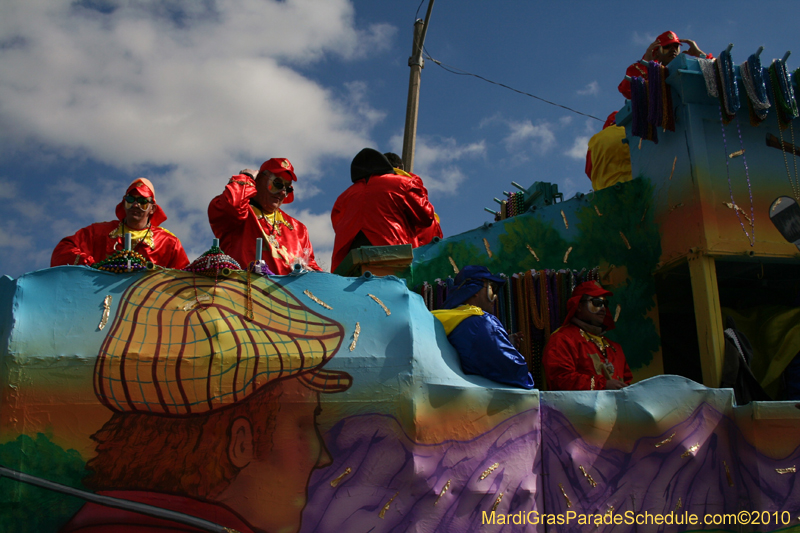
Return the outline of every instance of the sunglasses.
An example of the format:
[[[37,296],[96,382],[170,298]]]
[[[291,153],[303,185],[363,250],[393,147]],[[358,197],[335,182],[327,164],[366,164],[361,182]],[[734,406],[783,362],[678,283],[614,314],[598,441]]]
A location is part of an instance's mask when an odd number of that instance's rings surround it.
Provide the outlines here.
[[[294,190],[293,187],[285,182],[280,178],[274,177],[271,182],[270,187],[278,192],[285,190],[287,195],[293,193]]]
[[[587,302],[589,311],[593,313],[599,312],[603,307],[608,308],[608,300],[605,298],[596,297],[585,300]]]
[[[142,197],[138,197],[130,195],[127,195],[123,198],[126,203],[130,204],[139,203],[142,209],[146,209],[149,204],[153,203],[150,198]]]

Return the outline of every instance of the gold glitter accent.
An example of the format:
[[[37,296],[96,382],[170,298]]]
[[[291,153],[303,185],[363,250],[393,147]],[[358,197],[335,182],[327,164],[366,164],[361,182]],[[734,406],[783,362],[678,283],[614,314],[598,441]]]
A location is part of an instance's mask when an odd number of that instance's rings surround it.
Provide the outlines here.
[[[673,176],[675,169],[677,160],[677,156],[675,156],[673,162],[671,173],[670,172],[669,180],[671,180]]]
[[[726,461],[723,460],[722,462],[725,469],[727,479],[729,486],[733,487],[734,485],[733,479]]]
[[[796,464],[795,466],[784,468],[776,468],[775,471],[779,474],[784,475],[782,474],[792,473],[792,474],[796,473]]]
[[[598,485],[597,484],[593,479],[590,474],[586,471],[582,465],[579,465],[579,468],[582,473],[592,487],[596,487]]]
[[[352,469],[348,466],[342,474],[341,474],[336,478],[330,482],[330,486],[332,487],[336,487],[344,478],[352,472]]]
[[[558,485],[564,498],[565,498],[567,507],[568,508],[572,507],[572,504],[564,488],[562,483],[559,483]]]
[[[590,386],[590,390],[595,390],[595,376],[593,376],[591,377]]]
[[[670,208],[670,212],[671,212],[680,207],[683,207],[684,205],[682,202],[677,204],[676,204]]]
[[[673,438],[675,437],[676,433],[672,433],[670,436],[659,442],[654,445],[657,449],[658,448],[672,441]]]
[[[561,210],[561,215],[563,219],[565,226],[566,229],[569,229],[569,226],[567,218],[563,210]]]
[[[502,492],[500,492],[494,503],[492,507],[492,512],[495,512],[501,501],[503,497],[504,493]]]
[[[183,307],[183,311],[189,311],[202,302],[211,300],[211,296],[207,294],[202,294],[197,296],[195,300],[191,300],[186,303]]]
[[[649,207],[649,204],[645,209],[642,216],[640,220],[640,224],[643,222],[648,211]]]
[[[741,149],[741,150],[729,154],[729,159],[733,159],[734,158],[742,155],[745,153],[745,149]]]
[[[380,512],[379,514],[379,518],[384,519],[386,513],[389,509],[390,505],[399,493],[400,492],[396,492],[394,496],[391,497],[383,507]]]
[[[723,202],[723,205],[727,206],[730,209],[732,209],[737,212],[741,213],[743,217],[747,220],[750,225],[752,226],[752,221],[748,215],[746,213],[741,207],[734,203],[728,202]]]
[[[614,507],[609,505],[605,514],[607,516],[612,516],[615,508]]]
[[[628,250],[632,249],[631,248],[631,246],[627,238],[622,231],[619,231],[620,236],[623,240]]]
[[[391,315],[391,312],[381,300],[376,296],[372,294],[368,293],[368,296],[371,298],[382,307],[385,312],[387,316]]]
[[[594,205],[594,208],[598,216],[601,217],[603,216],[599,209],[597,205]]]
[[[615,322],[617,322],[619,318],[621,311],[621,305],[619,304],[617,304],[615,312],[614,321]]]
[[[479,478],[479,480],[483,480],[491,474],[495,469],[499,467],[499,463],[496,462],[484,471]]]
[[[327,309],[332,310],[332,307],[322,301],[315,296],[307,289],[304,292],[305,295],[318,304]]]
[[[642,140],[644,139],[640,138],[638,145],[638,149],[641,150],[642,144]]]
[[[533,256],[536,260],[536,261],[540,261],[540,260],[533,249],[529,244],[526,244],[526,246],[529,251]]]
[[[241,533],[237,530],[232,528],[225,527],[223,526],[224,531],[227,533]]]
[[[449,489],[451,484],[451,480],[449,478],[447,482],[443,487],[433,505],[437,505],[439,500],[441,499],[444,494],[446,494]]]
[[[686,458],[692,455],[700,448],[700,444],[696,442],[696,444],[687,449],[681,456],[681,458]]]
[[[777,206],[782,202],[782,198],[778,198],[774,203],[771,210],[772,211],[774,212]]]
[[[563,259],[563,262],[566,264],[568,260],[569,255],[573,249],[573,247],[569,247],[566,252]]]
[[[677,511],[683,507],[682,502],[682,500],[679,496],[675,509],[675,511]]]
[[[107,323],[109,318],[110,310],[110,304],[112,300],[112,295],[108,295],[104,298],[103,305],[103,311],[100,322],[98,326],[98,330],[103,330]]]
[[[353,335],[353,340],[351,344],[350,343],[349,351],[353,352],[355,348],[361,331],[360,323],[358,322],[357,321]]]
[[[486,251],[489,258],[492,258],[493,256],[488,240],[485,238],[483,238],[483,242],[485,246]]]
[[[449,261],[451,264],[453,268],[455,274],[459,274],[459,270],[455,262],[452,257],[448,256]]]

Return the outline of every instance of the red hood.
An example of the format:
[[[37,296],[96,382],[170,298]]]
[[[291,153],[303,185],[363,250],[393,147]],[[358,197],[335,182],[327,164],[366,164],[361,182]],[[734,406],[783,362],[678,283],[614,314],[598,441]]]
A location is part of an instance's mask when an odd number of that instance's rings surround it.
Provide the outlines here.
[[[147,178],[137,178],[127,187],[125,196],[134,190],[144,197],[152,197],[154,204],[154,211],[150,218],[150,223],[152,227],[156,227],[167,220],[167,216],[159,205],[157,204],[153,185]],[[119,221],[124,220],[126,214],[123,200],[116,206],[115,213]]]

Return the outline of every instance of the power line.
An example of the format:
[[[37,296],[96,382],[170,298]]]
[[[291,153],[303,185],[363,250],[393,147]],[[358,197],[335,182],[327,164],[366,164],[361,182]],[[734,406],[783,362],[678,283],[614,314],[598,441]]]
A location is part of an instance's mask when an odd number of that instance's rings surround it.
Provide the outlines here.
[[[529,93],[522,91],[501,83],[493,81],[477,74],[471,73],[457,67],[446,65],[430,56],[429,52],[425,59],[430,60],[445,70],[456,75],[471,76],[492,84],[497,85],[515,92],[538,100],[546,103],[569,111],[577,114],[603,122],[605,121],[597,117],[571,108],[545,99]]]

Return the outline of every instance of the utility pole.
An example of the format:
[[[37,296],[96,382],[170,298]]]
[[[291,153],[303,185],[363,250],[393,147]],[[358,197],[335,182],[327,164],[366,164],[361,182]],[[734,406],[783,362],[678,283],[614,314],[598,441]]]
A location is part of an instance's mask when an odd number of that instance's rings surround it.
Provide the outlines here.
[[[411,55],[408,62],[410,69],[409,87],[406,114],[402,157],[406,172],[413,172],[414,155],[418,117],[419,95],[421,76],[421,70],[424,66],[424,61],[422,57],[424,43],[433,5],[435,0],[429,0],[425,21],[417,19],[414,26],[414,36]]]

